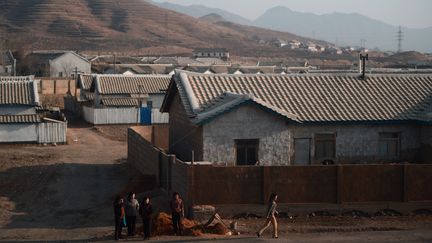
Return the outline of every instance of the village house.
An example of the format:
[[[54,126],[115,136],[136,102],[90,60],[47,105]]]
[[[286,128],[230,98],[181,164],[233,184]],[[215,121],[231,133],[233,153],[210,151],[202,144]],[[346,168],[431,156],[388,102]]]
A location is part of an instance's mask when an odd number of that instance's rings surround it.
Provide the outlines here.
[[[89,74],[82,74],[78,76],[77,83],[77,87],[75,88],[79,89],[79,93],[78,95],[76,91],[75,94],[76,97],[78,102],[86,102],[91,105],[93,104],[94,100],[94,93],[90,91],[93,80],[93,79],[95,75]]]
[[[9,49],[8,51],[0,52],[0,76],[16,76],[16,60],[13,55],[13,54]]]
[[[75,52],[71,51],[33,51],[28,57],[30,62],[36,66],[32,67],[35,69],[36,76],[49,77],[72,77],[75,73],[80,74],[91,74],[91,65],[90,61]]]
[[[429,162],[432,155],[432,74],[405,75],[399,74],[379,74],[369,75],[364,79],[359,78],[357,74],[312,74],[256,75],[201,74],[182,71],[177,71],[170,84],[161,111],[169,113],[169,152],[176,154],[178,158],[184,161],[205,161],[220,165],[309,165],[313,164],[352,163]]]
[[[204,58],[208,57],[215,58],[219,58],[223,60],[229,60],[230,58],[230,54],[228,50],[224,48],[198,48],[200,49],[195,49],[193,52],[193,57],[196,58]]]
[[[0,143],[66,143],[66,133],[67,125],[66,121],[61,113],[44,110],[41,105],[39,98],[37,84],[33,76],[28,76],[24,77],[0,77]]]
[[[83,115],[85,120],[92,124],[143,124],[147,125],[164,123],[168,123],[168,114],[163,114],[159,112],[163,100],[170,81],[171,76],[165,75],[94,75],[90,76],[86,75],[82,75],[78,80],[80,89],[80,98],[83,102]]]

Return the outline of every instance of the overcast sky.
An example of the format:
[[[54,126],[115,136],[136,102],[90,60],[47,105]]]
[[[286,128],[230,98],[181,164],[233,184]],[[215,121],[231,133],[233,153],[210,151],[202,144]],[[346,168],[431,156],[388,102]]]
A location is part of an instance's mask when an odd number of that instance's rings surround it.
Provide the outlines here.
[[[224,9],[250,19],[254,19],[262,14],[269,8],[280,5],[286,6],[293,10],[304,12],[309,12],[318,14],[338,12],[345,13],[351,13],[356,12],[390,24],[416,28],[428,27],[432,27],[432,0],[154,0],[160,2],[170,2],[184,5],[197,4]]]

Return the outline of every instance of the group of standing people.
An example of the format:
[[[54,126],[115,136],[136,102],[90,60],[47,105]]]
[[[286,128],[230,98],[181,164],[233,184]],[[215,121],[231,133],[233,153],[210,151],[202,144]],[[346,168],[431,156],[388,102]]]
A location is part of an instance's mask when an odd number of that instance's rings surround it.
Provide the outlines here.
[[[142,218],[143,224],[144,239],[149,241],[150,237],[151,221],[153,210],[152,205],[148,196],[144,198],[141,205],[135,197],[135,193],[131,192],[127,197],[126,201],[121,197],[117,197],[114,203],[115,229],[114,235],[116,240],[122,239],[122,231],[123,227],[127,227],[127,236],[135,236],[136,232],[136,221],[139,214]]]
[[[139,214],[143,221],[143,226],[144,240],[150,240],[153,208],[149,197],[145,197],[140,205],[138,201],[135,197],[135,193],[131,192],[125,202],[122,197],[117,197],[114,203],[115,227],[115,240],[122,239],[122,228],[127,226],[127,236],[135,236],[136,232],[136,221]],[[170,205],[174,235],[182,235],[183,231],[184,205],[183,201],[178,193],[175,192],[171,201],[170,200]],[[276,200],[277,202],[278,195],[274,193],[270,196],[266,216],[266,221],[262,228],[256,233],[259,238],[267,228],[271,225],[273,226],[273,238],[278,238],[278,229],[277,218],[278,212],[276,209],[277,205]]]
[[[136,221],[138,216],[140,215],[142,219],[144,240],[149,240],[151,235],[151,226],[152,222],[153,208],[149,197],[145,197],[140,205],[134,192],[130,192],[125,202],[120,196],[115,199],[113,207],[114,208],[115,224],[115,230],[114,235],[115,240],[123,239],[122,232],[123,227],[127,227],[127,236],[136,236]],[[173,198],[170,202],[170,206],[172,214],[172,221],[175,235],[181,235],[183,230],[183,225],[182,220],[184,217],[184,204],[178,193],[173,193]]]

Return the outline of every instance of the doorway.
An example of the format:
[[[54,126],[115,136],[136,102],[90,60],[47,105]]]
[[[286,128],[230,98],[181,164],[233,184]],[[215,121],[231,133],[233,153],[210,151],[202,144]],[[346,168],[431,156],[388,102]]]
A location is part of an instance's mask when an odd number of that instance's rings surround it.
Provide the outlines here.
[[[311,139],[309,138],[298,138],[294,139],[294,164],[297,165],[310,165],[310,155]]]

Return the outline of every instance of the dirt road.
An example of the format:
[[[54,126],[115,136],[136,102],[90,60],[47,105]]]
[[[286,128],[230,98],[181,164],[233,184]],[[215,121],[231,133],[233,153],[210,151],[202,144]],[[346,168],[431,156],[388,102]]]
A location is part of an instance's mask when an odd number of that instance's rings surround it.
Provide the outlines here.
[[[131,170],[125,162],[127,154],[126,142],[116,141],[107,138],[90,127],[69,128],[68,135],[69,144],[58,146],[25,146],[21,145],[5,146],[0,146],[0,239],[9,233],[23,229],[27,232],[32,232],[32,229],[39,231],[43,235],[44,229],[64,229],[111,226],[112,222],[112,202],[114,197],[119,194],[126,194],[128,186],[144,179]],[[25,233],[27,239],[32,239],[32,236]],[[21,233],[16,235],[12,234],[10,239],[15,236],[20,237]]]

